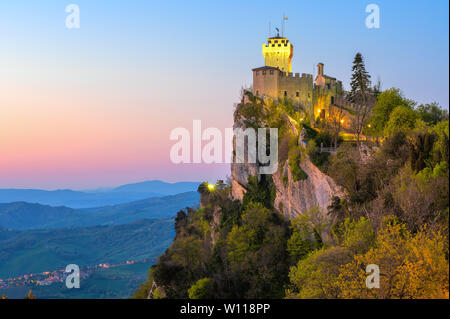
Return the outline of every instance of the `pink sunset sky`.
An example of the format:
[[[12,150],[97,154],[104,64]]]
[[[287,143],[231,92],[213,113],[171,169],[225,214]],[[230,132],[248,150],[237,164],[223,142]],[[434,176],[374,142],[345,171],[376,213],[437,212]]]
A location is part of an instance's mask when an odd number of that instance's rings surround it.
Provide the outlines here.
[[[223,179],[229,172],[229,164],[172,164],[168,155],[174,142],[169,140],[170,130],[182,126],[192,132],[192,120],[201,120],[203,128],[216,127],[222,130],[232,126],[233,103],[238,103],[241,87],[251,85],[252,78],[251,69],[264,64],[260,46],[266,39],[269,22],[278,27],[284,11],[289,17],[285,33],[294,46],[293,72],[312,73],[317,62],[325,62],[325,73],[342,80],[347,90],[351,73],[351,63],[356,52],[362,52],[373,79],[381,78],[382,88],[399,87],[408,98],[424,103],[436,101],[448,109],[448,2],[444,1],[431,5],[424,1],[378,1],[382,15],[380,29],[370,30],[365,27],[365,2],[325,0],[317,2],[307,1],[260,1],[257,6],[251,1],[95,1],[79,0],[81,29],[66,29],[65,2],[51,0],[31,1],[0,1],[0,188],[83,189],[112,186],[153,179],[169,181],[197,181]]]

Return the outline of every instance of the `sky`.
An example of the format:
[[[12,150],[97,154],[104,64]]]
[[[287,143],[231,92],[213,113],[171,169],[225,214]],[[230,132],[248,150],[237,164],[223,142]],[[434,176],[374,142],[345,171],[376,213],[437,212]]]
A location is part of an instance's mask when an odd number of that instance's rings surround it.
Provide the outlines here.
[[[222,130],[232,126],[233,105],[239,100],[241,88],[251,86],[253,68],[264,65],[261,48],[269,33],[269,26],[280,27],[283,14],[288,16],[285,34],[294,45],[293,72],[315,73],[314,66],[319,62],[325,63],[325,73],[343,81],[344,87],[348,89],[353,57],[358,51],[363,54],[367,69],[374,80],[380,79],[383,89],[398,86],[406,97],[421,103],[437,102],[449,109],[449,1],[361,1],[339,0],[307,1],[156,1],[56,0],[40,1],[6,0],[0,2],[0,188],[83,189],[112,186],[153,179],[169,181],[212,181],[229,175],[229,164],[172,164],[169,154],[174,142],[169,139],[172,128],[183,127],[192,132],[192,120],[201,120],[203,128],[216,127]],[[380,9],[380,29],[368,29],[365,24],[367,4],[376,3]],[[77,4],[80,10],[80,29],[66,29],[66,5]]]

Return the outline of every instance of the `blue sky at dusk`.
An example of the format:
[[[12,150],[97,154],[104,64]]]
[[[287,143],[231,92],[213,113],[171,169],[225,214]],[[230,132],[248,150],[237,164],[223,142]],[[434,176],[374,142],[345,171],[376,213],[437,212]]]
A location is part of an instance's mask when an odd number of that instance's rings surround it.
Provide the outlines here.
[[[325,63],[325,73],[343,81],[345,89],[349,87],[352,60],[356,52],[363,53],[367,69],[374,80],[380,79],[383,89],[399,87],[406,97],[421,103],[437,101],[448,110],[449,100],[449,38],[448,1],[298,1],[44,1],[16,1],[0,1],[0,145],[3,154],[0,160],[0,187],[67,188],[87,188],[116,185],[148,179],[179,180],[211,180],[224,177],[229,171],[229,165],[175,165],[169,161],[170,131],[177,127],[191,128],[193,119],[201,119],[205,128],[211,126],[221,129],[232,126],[233,103],[238,101],[241,86],[250,86],[252,78],[251,69],[264,64],[261,47],[268,34],[268,24],[280,27],[283,13],[288,16],[285,34],[294,45],[293,72],[312,73],[317,62]],[[65,6],[74,3],[80,6],[81,28],[76,30],[65,29]],[[380,29],[367,29],[365,25],[365,8],[370,2],[380,6]]]

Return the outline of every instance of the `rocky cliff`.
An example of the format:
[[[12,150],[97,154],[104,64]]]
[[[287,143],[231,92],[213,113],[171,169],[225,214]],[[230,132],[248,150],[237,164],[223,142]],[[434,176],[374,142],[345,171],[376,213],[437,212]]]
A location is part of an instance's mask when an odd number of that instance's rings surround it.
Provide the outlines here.
[[[279,163],[277,172],[272,176],[276,191],[276,195],[274,206],[287,217],[291,218],[303,213],[317,206],[324,216],[327,212],[327,208],[330,204],[333,196],[344,197],[344,190],[335,183],[333,179],[318,169],[311,161],[308,155],[304,154],[298,164],[303,172],[307,175],[306,179],[295,181],[289,159],[287,155],[283,156],[281,148],[283,137],[280,137],[279,148]],[[249,175],[260,178],[259,171],[259,163],[245,163],[240,164],[236,163],[231,164],[232,186],[232,198],[242,200],[245,193]],[[291,135],[298,139],[298,145],[305,145],[305,141],[303,141],[303,132],[299,132],[299,126],[297,122],[285,114],[281,115],[287,124],[287,129]],[[246,129],[246,120],[242,118],[235,120],[234,129],[239,128]]]

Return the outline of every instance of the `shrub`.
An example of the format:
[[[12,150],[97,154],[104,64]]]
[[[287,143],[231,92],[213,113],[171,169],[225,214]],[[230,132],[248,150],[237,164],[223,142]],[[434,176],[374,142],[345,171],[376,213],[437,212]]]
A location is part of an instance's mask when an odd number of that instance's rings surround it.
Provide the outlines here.
[[[315,141],[314,140],[310,140],[307,147],[306,151],[310,158],[311,162],[323,172],[326,173],[330,162],[329,163],[330,153],[328,152],[320,152],[320,150],[317,146]]]
[[[321,132],[319,132],[314,139],[315,142],[317,146],[321,146],[323,143],[323,147],[331,147],[332,145],[332,141],[333,139],[330,133],[325,131]]]
[[[273,208],[276,192],[272,177],[271,175],[260,175],[260,179],[258,182],[258,176],[248,176],[247,191],[243,197],[243,206],[246,207],[249,203],[253,202],[257,202],[261,203],[266,207],[270,209]]]
[[[300,164],[300,151],[298,150],[299,151],[295,152],[290,156],[289,161],[289,165],[294,182],[307,179],[308,175],[301,169]]]
[[[211,293],[211,279],[209,278],[203,278],[194,283],[188,291],[189,298],[192,299],[205,299],[210,297]]]

